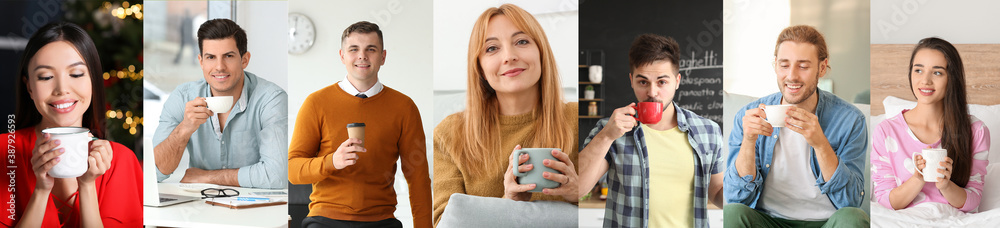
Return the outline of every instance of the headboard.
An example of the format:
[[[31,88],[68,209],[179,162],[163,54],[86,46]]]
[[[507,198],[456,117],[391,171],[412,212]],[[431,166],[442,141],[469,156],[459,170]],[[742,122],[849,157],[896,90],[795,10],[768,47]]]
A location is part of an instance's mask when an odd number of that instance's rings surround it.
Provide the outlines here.
[[[871,116],[884,114],[884,108],[882,102],[886,96],[894,96],[911,101],[915,99],[910,89],[907,73],[911,53],[916,44],[871,44]],[[962,57],[965,73],[968,101],[971,104],[993,105],[1000,104],[1000,44],[954,44]]]

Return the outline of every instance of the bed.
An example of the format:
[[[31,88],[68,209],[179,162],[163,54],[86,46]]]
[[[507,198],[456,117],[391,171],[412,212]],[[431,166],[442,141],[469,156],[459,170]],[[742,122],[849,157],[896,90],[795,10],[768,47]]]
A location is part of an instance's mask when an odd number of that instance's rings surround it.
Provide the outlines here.
[[[981,204],[974,213],[964,213],[954,208],[944,204],[929,203],[902,210],[893,210],[871,200],[871,227],[1000,227],[1000,198],[1000,153],[990,153],[988,158],[991,162],[987,169]],[[903,109],[910,109],[916,105],[907,78],[907,71],[913,44],[872,44],[871,49],[871,113],[870,126],[874,127],[887,118],[897,114]],[[1000,145],[1000,65],[995,64],[1000,61],[1000,44],[955,44],[962,57],[966,72],[966,82],[970,113],[983,121],[992,132],[990,141],[994,148]]]

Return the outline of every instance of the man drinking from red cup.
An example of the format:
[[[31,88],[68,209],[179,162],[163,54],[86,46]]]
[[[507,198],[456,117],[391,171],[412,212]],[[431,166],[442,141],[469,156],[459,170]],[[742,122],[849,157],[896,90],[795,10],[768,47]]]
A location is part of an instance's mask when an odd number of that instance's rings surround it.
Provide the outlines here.
[[[590,188],[581,186],[593,186],[606,172],[609,183],[607,209],[604,221],[604,227],[707,227],[707,201],[722,207],[722,130],[718,124],[681,107],[674,103],[673,99],[682,77],[679,70],[680,47],[674,39],[652,34],[644,34],[635,39],[629,51],[630,75],[631,86],[637,99],[642,102],[615,109],[610,117],[601,119],[584,142],[585,147],[580,153],[580,196],[585,195]]]

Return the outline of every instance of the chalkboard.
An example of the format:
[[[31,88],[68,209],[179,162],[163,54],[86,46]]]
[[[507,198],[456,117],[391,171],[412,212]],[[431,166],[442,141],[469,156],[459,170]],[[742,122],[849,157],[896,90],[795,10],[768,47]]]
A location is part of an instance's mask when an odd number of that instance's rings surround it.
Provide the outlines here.
[[[682,79],[680,86],[674,97],[674,101],[682,107],[714,121],[722,126],[723,105],[722,98],[722,47],[722,1],[627,1],[587,0],[580,3],[580,50],[601,50],[607,54],[603,65],[605,102],[599,113],[605,117],[615,109],[637,101],[631,88],[629,78],[628,50],[635,38],[640,34],[649,33],[672,37],[679,42],[682,51],[680,64]],[[595,125],[597,120],[580,118],[580,144]],[[580,107],[585,108],[587,104],[581,103]]]

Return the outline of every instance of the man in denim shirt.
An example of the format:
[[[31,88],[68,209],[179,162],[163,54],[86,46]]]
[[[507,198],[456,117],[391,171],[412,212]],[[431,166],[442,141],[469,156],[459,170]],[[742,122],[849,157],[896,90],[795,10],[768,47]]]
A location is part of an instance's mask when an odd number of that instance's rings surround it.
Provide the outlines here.
[[[165,103],[153,139],[157,180],[162,181],[175,171],[185,150],[190,153],[190,165],[180,182],[187,183],[207,183],[232,186],[263,188],[285,188],[287,180],[287,95],[280,87],[253,74],[245,71],[250,59],[250,54],[247,50],[246,33],[233,21],[226,19],[214,19],[204,23],[198,30],[198,43],[201,51],[198,59],[204,74],[204,79],[179,85],[171,94]],[[227,113],[214,113],[208,109],[205,97],[232,96],[232,107]]]
[[[818,80],[828,71],[829,63],[826,45],[822,35],[814,27],[798,25],[786,28],[780,34],[776,44],[774,66],[780,92],[764,97],[745,106],[736,114],[733,129],[729,137],[728,168],[725,175],[725,197],[728,204],[724,207],[725,227],[868,227],[868,216],[859,208],[863,199],[865,155],[868,138],[864,114],[851,104],[830,93],[817,88]],[[790,105],[783,120],[771,119],[772,123],[783,122],[785,127],[774,127],[766,120],[765,105]]]
[[[672,101],[680,82],[679,63],[679,45],[672,39],[657,35],[643,34],[635,40],[629,52],[631,86],[638,101],[662,103],[664,108],[660,120],[654,123],[637,124],[635,103],[616,109],[610,117],[600,120],[584,142],[585,147],[580,153],[580,196],[585,195],[603,174],[607,173],[609,188],[603,227],[708,227],[706,206],[710,201],[717,206],[722,206],[722,133],[718,124],[680,107]]]

